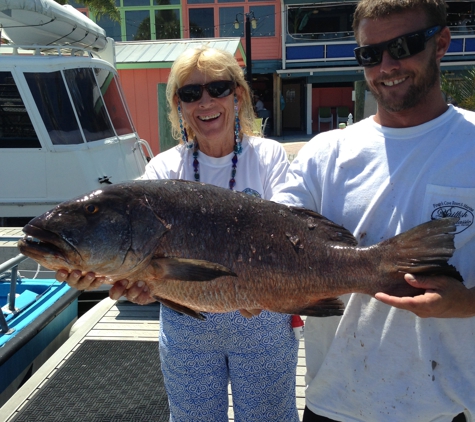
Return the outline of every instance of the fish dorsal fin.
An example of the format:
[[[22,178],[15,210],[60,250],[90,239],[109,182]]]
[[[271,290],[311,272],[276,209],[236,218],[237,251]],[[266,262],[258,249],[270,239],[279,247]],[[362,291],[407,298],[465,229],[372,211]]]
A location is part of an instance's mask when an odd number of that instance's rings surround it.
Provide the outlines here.
[[[290,207],[289,208],[291,212],[303,219],[307,220],[307,223],[310,230],[314,229],[318,231],[318,236],[327,241],[332,242],[342,243],[346,246],[356,246],[358,243],[352,233],[343,227],[337,224],[316,212],[305,208],[297,207]]]
[[[210,281],[219,277],[228,276],[237,277],[237,274],[230,270],[230,269],[219,264],[203,260],[179,258],[159,257],[154,257],[151,264],[154,268],[154,271],[160,279],[166,279],[184,281]]]

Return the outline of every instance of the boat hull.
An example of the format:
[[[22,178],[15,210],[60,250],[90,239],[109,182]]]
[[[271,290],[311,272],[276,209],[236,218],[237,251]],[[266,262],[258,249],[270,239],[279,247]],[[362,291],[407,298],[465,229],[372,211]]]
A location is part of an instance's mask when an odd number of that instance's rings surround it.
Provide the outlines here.
[[[26,307],[17,315],[8,321],[8,327],[14,331],[10,334],[0,333],[0,408],[21,386],[67,339],[71,327],[77,319],[78,311],[78,297],[80,292],[54,280],[48,279],[46,280],[23,280],[17,286],[17,306],[21,306],[21,295],[29,296],[27,292],[35,294],[43,294],[38,300]],[[2,307],[7,301],[7,294],[10,288],[10,282],[0,282],[0,303]]]

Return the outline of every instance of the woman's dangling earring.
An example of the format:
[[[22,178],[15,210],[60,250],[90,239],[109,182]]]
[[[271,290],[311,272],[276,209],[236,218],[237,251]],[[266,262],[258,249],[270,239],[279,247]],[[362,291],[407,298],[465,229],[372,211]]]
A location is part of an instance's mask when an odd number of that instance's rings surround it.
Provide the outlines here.
[[[177,110],[178,110],[179,122],[180,129],[182,137],[182,140],[184,144],[187,148],[192,148],[194,144],[194,142],[189,140],[188,137],[186,129],[184,126],[182,113],[181,108],[181,104],[179,100]]]
[[[242,144],[241,140],[239,136],[240,130],[240,122],[238,112],[239,112],[238,101],[236,94],[234,94],[234,100],[235,122],[235,145],[234,150],[236,154],[241,154],[242,150]]]

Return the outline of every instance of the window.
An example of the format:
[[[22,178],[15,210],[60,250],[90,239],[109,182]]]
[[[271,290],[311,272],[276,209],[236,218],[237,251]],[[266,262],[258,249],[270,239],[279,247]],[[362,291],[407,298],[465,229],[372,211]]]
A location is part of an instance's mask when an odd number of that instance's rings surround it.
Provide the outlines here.
[[[244,11],[244,7],[222,7],[219,9],[220,29],[220,37],[244,37],[244,17],[243,15]],[[240,24],[239,29],[235,29],[234,24],[237,18]]]
[[[189,18],[190,34],[190,38],[210,38],[214,37],[214,8],[193,8],[189,10]]]
[[[26,73],[24,74],[44,124],[53,144],[57,145],[80,144],[84,142],[74,113],[62,75],[60,71],[46,73]]]
[[[66,81],[85,137],[88,142],[116,136],[106,111],[100,90],[96,83],[92,69],[88,68],[82,68],[78,69],[69,69],[64,71]]]
[[[126,39],[127,41],[146,40],[151,40],[150,16],[150,12],[147,10],[142,10],[138,11],[125,11],[125,19]]]
[[[180,0],[153,0],[153,5],[161,6],[174,5],[180,5]]]
[[[146,6],[150,6],[150,0],[122,0],[123,6],[124,7],[129,7]]]
[[[133,41],[163,39],[176,39],[181,37],[181,25],[182,27],[180,12],[180,0],[118,0],[116,1],[121,17],[121,22],[116,22],[102,15],[96,22],[106,30],[106,35],[117,41]]]
[[[251,36],[256,37],[275,36],[275,6],[251,6],[250,11],[254,13],[254,16],[257,20],[257,25],[256,29],[251,29]]]
[[[352,25],[352,19],[356,4],[336,5],[334,3],[322,4],[323,5],[297,6],[289,6],[287,16],[288,16],[287,25],[289,35],[294,38],[314,39],[323,38],[346,38],[353,36]]]
[[[96,23],[106,31],[106,36],[112,38],[116,41],[122,41],[121,36],[121,26],[119,22],[115,21],[106,16],[101,16],[100,18],[96,20]]]
[[[180,24],[179,9],[170,9],[168,10],[155,10],[155,36],[150,39],[180,39]]]
[[[116,78],[115,78],[113,73],[105,69],[95,69],[96,78],[100,86],[100,90],[102,94],[110,117],[117,134],[118,135],[122,135],[135,132],[131,121],[125,108],[123,99],[124,97]]]
[[[0,148],[40,148],[41,146],[23,101],[12,75],[10,72],[0,72]]]
[[[219,23],[221,37],[244,37],[246,17],[243,7],[220,7],[219,11],[220,25]],[[275,36],[275,8],[272,4],[267,6],[251,6],[249,12],[253,12],[257,27],[255,29],[251,27],[251,35],[254,37]],[[240,24],[237,30],[234,25],[236,21]]]

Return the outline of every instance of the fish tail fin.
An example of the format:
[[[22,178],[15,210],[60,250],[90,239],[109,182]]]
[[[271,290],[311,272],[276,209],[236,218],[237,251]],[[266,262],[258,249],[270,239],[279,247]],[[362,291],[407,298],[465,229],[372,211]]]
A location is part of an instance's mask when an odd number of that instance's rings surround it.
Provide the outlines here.
[[[392,279],[391,283],[384,286],[380,291],[396,296],[414,296],[422,293],[421,289],[417,289],[409,285],[404,279],[404,274],[445,275],[463,282],[462,277],[455,267],[447,263],[455,251],[454,239],[458,218],[444,218],[427,222],[417,226],[412,229],[384,241],[378,244],[382,252],[382,257],[380,267],[382,274],[390,274]],[[394,282],[394,279],[402,280],[403,282]]]

